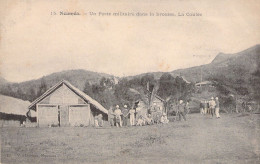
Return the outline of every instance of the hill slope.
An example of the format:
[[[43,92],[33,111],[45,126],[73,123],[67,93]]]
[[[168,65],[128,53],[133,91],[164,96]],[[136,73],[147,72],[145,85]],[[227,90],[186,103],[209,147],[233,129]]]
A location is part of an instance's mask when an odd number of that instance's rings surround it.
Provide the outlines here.
[[[188,80],[194,82],[199,82],[201,77],[201,73],[202,71],[202,76],[203,80],[204,80],[217,76],[224,76],[229,79],[237,80],[239,79],[243,79],[246,81],[250,78],[251,74],[252,74],[258,69],[260,61],[259,62],[260,56],[260,45],[255,46],[241,52],[234,54],[226,54],[222,53],[218,54],[215,58],[210,64],[183,69],[176,70],[171,72],[172,75],[176,76],[180,74],[186,78]]]
[[[102,73],[98,73],[84,70],[79,69],[81,70],[70,70],[59,72],[53,73],[49,75],[43,77],[39,79],[33,80],[28,81],[19,83],[14,83],[8,84],[13,88],[17,88],[18,85],[20,87],[18,88],[23,88],[23,91],[26,91],[30,89],[30,88],[34,88],[37,90],[41,84],[42,80],[44,80],[48,88],[54,85],[58,82],[62,80],[66,80],[73,84],[73,85],[83,91],[86,80],[87,81],[91,83],[97,83],[103,77],[109,78],[113,78],[114,76]]]
[[[223,86],[229,90],[234,90],[233,94],[239,90],[243,90],[243,94],[241,91],[241,95],[252,93],[257,91],[259,87],[260,79],[260,44],[255,46],[241,52],[233,54],[227,54],[221,53],[217,55],[213,61],[209,64],[194,67],[185,69],[181,69],[170,72],[174,77],[181,75],[188,81],[196,83],[200,81],[202,73],[203,80],[213,80],[218,82],[222,86]],[[73,85],[81,90],[83,90],[85,86],[86,80],[92,84],[98,83],[102,77],[113,79],[115,76],[102,73],[98,73],[84,70],[69,70],[67,71],[57,72],[36,80],[33,80],[20,83],[8,83],[4,85],[3,89],[0,88],[1,94],[8,95],[14,97],[20,94],[20,98],[31,101],[30,97],[37,97],[36,94],[40,89],[43,81],[46,85],[47,89],[63,79],[69,81]],[[150,75],[154,75],[154,77],[157,81],[165,72],[154,72],[150,73],[146,73],[134,76],[125,77],[130,80],[134,83],[136,82],[143,83],[141,77],[147,76],[146,80]],[[102,86],[95,87],[93,93],[96,93]],[[100,94],[96,95],[97,96],[102,97],[104,93]],[[109,90],[110,94],[109,95],[113,94],[113,90]],[[259,93],[256,93],[255,97],[259,96],[260,97]],[[108,98],[104,97],[104,102]],[[123,86],[122,90],[123,88],[131,86]]]
[[[175,77],[180,75],[186,78],[188,81],[196,83],[201,81],[201,74],[202,76],[202,81],[214,78],[217,76],[224,76],[229,79],[238,80],[244,79],[242,80],[247,81],[248,81],[253,73],[256,72],[259,67],[260,59],[260,45],[256,45],[252,47],[240,52],[232,54],[219,53],[210,64],[202,65],[184,69],[180,69],[169,72]],[[126,78],[131,79],[138,77],[141,78],[142,76],[149,75],[153,74],[156,79],[160,78],[164,72],[152,72],[150,73],[146,73],[134,76],[130,76]]]
[[[114,76],[102,73],[98,73],[84,70],[67,70],[69,71],[64,71],[51,74],[43,77],[48,87],[52,86],[58,82],[62,80],[66,80],[70,82],[75,86],[81,90],[84,88],[84,85],[86,81],[90,82],[91,83],[97,83],[103,77],[107,77],[105,78],[112,77]],[[20,85],[24,88],[26,88],[32,86],[38,87],[41,83],[41,79],[36,79],[38,80],[33,80],[25,82],[20,83],[19,85]]]

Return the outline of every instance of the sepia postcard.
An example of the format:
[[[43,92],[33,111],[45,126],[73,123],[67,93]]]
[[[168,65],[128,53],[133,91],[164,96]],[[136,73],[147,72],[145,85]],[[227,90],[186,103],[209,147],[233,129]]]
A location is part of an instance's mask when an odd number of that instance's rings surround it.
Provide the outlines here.
[[[6,164],[13,163],[69,163],[127,163],[131,164],[148,163],[211,163],[215,164],[234,163],[260,163],[260,0],[163,0],[53,0],[0,0],[0,163]]]

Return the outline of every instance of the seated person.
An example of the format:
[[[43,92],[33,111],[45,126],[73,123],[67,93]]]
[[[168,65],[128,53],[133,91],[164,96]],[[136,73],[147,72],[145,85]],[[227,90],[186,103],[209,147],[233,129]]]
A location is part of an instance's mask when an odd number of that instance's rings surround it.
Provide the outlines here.
[[[97,118],[98,120],[98,124],[101,128],[103,125],[103,118],[102,114],[100,114],[96,117],[99,117]]]
[[[161,123],[165,124],[169,123],[169,119],[168,121],[166,113],[163,113],[163,114],[160,121]]]
[[[95,127],[99,127],[98,116],[96,116],[95,115],[94,120]]]
[[[146,121],[148,125],[152,125],[153,123],[153,119],[151,115],[152,114],[148,114],[148,118],[147,116]]]
[[[141,126],[145,125],[145,120],[143,116],[141,115],[140,115],[137,121],[136,126]]]
[[[160,112],[156,112],[154,120],[154,123],[159,124],[161,120],[162,114]]]

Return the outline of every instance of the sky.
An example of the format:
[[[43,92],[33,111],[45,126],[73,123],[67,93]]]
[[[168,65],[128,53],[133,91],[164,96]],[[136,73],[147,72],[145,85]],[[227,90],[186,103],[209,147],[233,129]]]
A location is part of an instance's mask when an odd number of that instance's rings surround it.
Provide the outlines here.
[[[15,1],[0,0],[0,9],[0,76],[12,82],[20,82],[38,78],[56,72],[73,69],[82,69],[122,76],[136,75],[141,73],[161,71],[165,72],[209,63],[219,52],[228,53],[235,53],[260,43],[260,0],[232,0],[228,1],[200,0],[193,1],[171,0],[145,0],[141,2],[136,0],[126,1],[121,1],[88,0],[84,1],[76,0],[65,0],[61,1],[53,0],[40,1],[26,0]],[[202,16],[193,17],[189,16],[159,16],[98,16],[99,12],[113,12],[170,13],[201,13]],[[80,16],[59,15],[59,11],[80,12]],[[90,16],[88,12],[96,12],[97,16]],[[55,11],[57,15],[50,14]]]

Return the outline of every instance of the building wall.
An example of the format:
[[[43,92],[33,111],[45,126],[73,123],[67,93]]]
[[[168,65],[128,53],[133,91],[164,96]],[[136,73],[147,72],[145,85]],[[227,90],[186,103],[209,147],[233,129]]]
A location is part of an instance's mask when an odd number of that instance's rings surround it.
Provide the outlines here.
[[[0,112],[0,127],[20,127],[21,124],[26,121],[26,116],[24,115],[11,114],[5,113]]]
[[[86,126],[90,125],[90,113],[91,115],[90,106],[88,105],[84,106],[70,106],[69,109],[69,122],[71,126]]]
[[[59,114],[58,112],[59,118],[60,126],[68,126],[70,125],[69,118],[69,113],[70,115],[69,110],[69,106],[67,105],[59,105],[58,108],[59,108],[58,110]]]
[[[0,127],[20,127],[21,124],[20,121],[14,120],[0,120]]]
[[[38,115],[37,120],[39,127],[58,126],[59,125],[58,116],[58,106],[56,105],[37,105],[37,109]]]
[[[164,110],[164,103],[159,99],[155,97],[153,101],[153,104],[156,103],[156,106],[162,108],[160,109]]]
[[[63,105],[67,105],[74,104],[72,105],[81,104],[86,104],[86,102],[81,98],[77,95],[64,84],[62,86],[57,89],[50,95],[43,99],[40,103],[41,104],[52,104]]]
[[[57,89],[50,95],[45,98],[39,103],[37,104],[37,108],[38,116],[37,121],[40,127],[49,126],[53,125],[56,126],[79,126],[83,125],[86,126],[94,124],[93,114],[90,108],[90,105],[88,104],[65,85],[63,84],[62,86]]]
[[[93,115],[88,104],[84,105],[76,106],[78,105],[68,106],[63,106],[60,108],[58,108],[58,105],[41,105],[39,104],[37,108],[38,110],[38,116],[37,120],[39,127],[59,126],[65,127],[68,126],[85,126],[92,125],[94,124]]]

